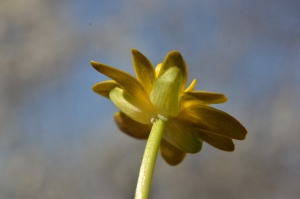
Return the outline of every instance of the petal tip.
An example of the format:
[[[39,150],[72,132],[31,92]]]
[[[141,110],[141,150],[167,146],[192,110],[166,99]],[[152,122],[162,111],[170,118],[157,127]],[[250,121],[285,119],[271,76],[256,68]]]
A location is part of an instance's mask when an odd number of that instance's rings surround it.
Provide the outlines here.
[[[140,53],[136,48],[132,48],[131,50],[132,54],[139,53]]]
[[[92,91],[96,92],[96,84],[91,87]]]
[[[240,123],[239,122],[240,126],[240,139],[237,140],[242,140],[246,139],[246,135],[248,134],[247,129]]]
[[[90,63],[93,68],[97,70],[97,68],[99,68],[100,63],[99,63],[95,61],[91,60]]]
[[[227,102],[228,100],[229,99],[225,96],[227,95],[224,95],[224,102],[223,103]]]
[[[169,55],[181,55],[179,51],[177,50],[173,50],[169,52]]]
[[[148,59],[145,57],[146,56],[142,54],[138,49],[134,48],[131,50],[131,52],[133,56],[133,58],[139,58],[142,59],[140,58]]]
[[[177,59],[175,58],[179,59],[177,58],[182,59],[183,59],[183,58],[180,52],[176,50],[173,50],[169,52],[166,57],[168,58],[172,58],[170,57]]]
[[[244,126],[244,131],[242,136],[241,139],[242,140],[246,139],[246,136],[248,132],[247,131],[245,127]]]

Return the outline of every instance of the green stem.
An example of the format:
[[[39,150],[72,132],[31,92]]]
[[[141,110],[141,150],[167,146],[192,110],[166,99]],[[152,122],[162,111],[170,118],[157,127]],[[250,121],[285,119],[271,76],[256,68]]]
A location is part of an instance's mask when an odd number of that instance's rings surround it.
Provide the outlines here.
[[[164,121],[160,119],[156,119],[152,127],[147,143],[144,153],[139,175],[137,186],[136,188],[135,199],[148,199],[148,195],[149,196],[152,179],[153,174],[157,155],[160,144],[164,130],[165,126],[165,121]]]

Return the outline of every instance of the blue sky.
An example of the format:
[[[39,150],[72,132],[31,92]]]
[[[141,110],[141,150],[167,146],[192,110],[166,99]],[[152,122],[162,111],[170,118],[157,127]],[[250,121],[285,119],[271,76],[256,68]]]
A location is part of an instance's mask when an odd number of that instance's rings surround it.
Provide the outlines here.
[[[141,50],[155,65],[163,60],[164,56],[169,50],[176,49],[180,50],[190,67],[190,82],[193,77],[198,79],[197,89],[223,92],[229,96],[229,103],[217,106],[230,111],[231,107],[235,110],[233,106],[242,107],[246,102],[255,104],[260,97],[267,95],[284,82],[285,73],[294,68],[286,64],[291,59],[288,51],[289,45],[287,36],[271,32],[278,31],[285,32],[294,31],[298,13],[293,12],[293,7],[280,7],[280,5],[273,5],[264,13],[260,13],[262,18],[262,24],[258,25],[249,22],[251,33],[246,32],[236,24],[231,24],[230,10],[240,18],[250,20],[256,16],[247,10],[248,3],[214,3],[203,1],[191,1],[184,3],[180,1],[148,3],[148,5],[138,2],[127,3],[119,1],[90,1],[86,2],[76,1],[69,2],[65,1],[62,8],[70,21],[76,28],[76,36],[83,41],[83,45],[71,59],[66,75],[57,77],[39,89],[34,91],[21,110],[19,117],[20,126],[24,127],[24,136],[29,141],[42,143],[41,145],[49,149],[57,147],[55,143],[76,142],[91,133],[98,125],[113,124],[112,117],[116,109],[107,99],[102,98],[91,91],[91,85],[108,78],[95,71],[89,64],[90,59],[102,62],[133,73],[130,49],[135,47]],[[111,39],[108,43],[104,42],[110,33],[122,38]],[[233,22],[244,23],[235,18]],[[100,46],[113,45],[107,49]],[[229,26],[225,28],[222,21]],[[107,133],[102,131],[98,133]],[[299,71],[299,67],[295,72]]]

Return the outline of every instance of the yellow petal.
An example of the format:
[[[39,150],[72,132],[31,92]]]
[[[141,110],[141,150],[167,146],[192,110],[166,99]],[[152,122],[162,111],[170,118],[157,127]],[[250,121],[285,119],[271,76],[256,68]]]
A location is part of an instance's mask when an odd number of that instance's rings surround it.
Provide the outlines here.
[[[149,135],[151,130],[152,124],[143,124],[135,121],[121,112],[117,112],[114,116],[115,121],[117,124],[120,130],[127,134],[128,135],[138,139],[147,139]]]
[[[180,150],[172,145],[168,142],[166,140],[162,139],[160,146],[160,151],[162,156],[168,164],[174,166],[178,164],[183,160],[186,155],[186,153]]]
[[[197,131],[196,131],[188,125],[187,125],[183,122],[175,118],[173,118],[167,126],[163,135],[163,138],[171,144],[177,148],[187,153],[197,153],[201,150],[202,146],[202,141],[198,139]]]
[[[109,98],[109,93],[112,89],[116,87],[121,87],[113,80],[109,80],[101,82],[100,82],[94,85],[92,88],[93,91],[104,97]]]
[[[194,79],[189,86],[184,92],[188,92],[193,90],[196,85],[197,80],[195,79]]]
[[[137,79],[136,79],[131,75],[125,72],[106,65],[98,62],[91,61],[91,65],[99,72],[111,78],[117,82],[125,91],[131,95],[136,97],[146,102],[149,102],[149,99],[143,87]]]
[[[183,92],[187,81],[188,72],[186,64],[183,58],[179,52],[177,51],[172,51],[168,53],[163,62],[159,73],[159,77],[161,75],[167,70],[172,67],[177,67],[181,70],[183,78],[182,81],[180,92]]]
[[[247,131],[235,118],[224,112],[219,110],[203,104],[197,101],[189,101],[183,106],[186,107],[182,109],[177,117],[183,119],[187,123],[198,128],[208,132],[216,134],[222,136],[234,139],[241,140],[245,139]]]
[[[184,93],[181,99],[183,103],[183,101],[193,100],[197,100],[202,103],[205,104],[214,104],[223,103],[227,101],[227,97],[223,94],[214,92],[200,91],[187,91],[189,92],[184,92]]]
[[[150,95],[150,99],[153,105],[159,110],[159,114],[163,115],[165,117],[171,116],[174,117],[178,115],[179,111],[180,93],[180,89],[182,77],[182,74],[180,70],[176,67],[171,67],[157,79],[153,87],[152,91]]]
[[[155,117],[155,112],[151,104],[146,103],[131,95],[125,92],[121,89],[117,87],[110,92],[109,96],[112,101],[121,111],[134,120],[141,123],[145,124],[149,124],[151,123],[151,119]]]
[[[228,151],[234,151],[234,144],[232,140],[232,139],[216,135],[208,132],[202,131],[198,131],[198,134],[201,139],[202,140],[215,147],[221,150]]]
[[[136,49],[132,49],[132,53],[134,65],[134,68],[138,81],[141,83],[148,94],[149,95],[152,89],[153,84],[155,80],[155,72],[153,67],[150,61],[141,53],[137,50]]]
[[[156,66],[155,71],[155,77],[157,78],[159,75],[162,64],[163,63],[160,63]]]

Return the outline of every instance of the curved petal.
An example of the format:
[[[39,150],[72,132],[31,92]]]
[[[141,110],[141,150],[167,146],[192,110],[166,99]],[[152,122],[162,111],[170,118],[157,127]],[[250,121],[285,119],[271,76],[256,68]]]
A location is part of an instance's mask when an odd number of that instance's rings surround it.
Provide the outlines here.
[[[193,90],[196,85],[197,80],[195,79],[194,79],[189,86],[184,92],[188,92]]]
[[[121,111],[134,120],[141,123],[145,124],[149,124],[151,123],[151,119],[155,117],[155,111],[151,104],[146,103],[131,95],[125,92],[121,89],[117,87],[110,92],[109,96],[112,101]]]
[[[172,51],[168,53],[163,62],[161,68],[159,72],[159,76],[163,74],[166,70],[172,67],[177,67],[181,70],[183,78],[182,80],[181,87],[180,91],[183,92],[187,81],[188,74],[188,70],[185,62],[181,54],[177,51]]]
[[[167,126],[163,135],[163,138],[171,144],[177,148],[187,153],[197,153],[201,150],[202,146],[202,141],[198,139],[197,132],[192,128],[188,125],[187,125],[183,122],[175,118],[173,118]]]
[[[188,101],[184,106],[184,108],[180,112],[178,116],[180,118],[191,125],[208,132],[216,134],[222,136],[234,139],[241,140],[245,139],[247,131],[235,118],[224,112],[219,110],[203,104],[197,101]]]
[[[180,150],[172,145],[164,139],[162,139],[161,142],[160,147],[160,151],[162,156],[167,163],[173,166],[177,165],[178,164],[183,160],[186,155],[186,153]]]
[[[115,121],[121,131],[128,135],[138,139],[147,139],[149,135],[151,130],[152,124],[144,124],[137,122],[121,112],[117,112],[114,116]]]
[[[100,82],[96,84],[92,87],[92,90],[98,94],[104,97],[109,98],[109,92],[116,87],[120,87],[118,83],[117,83],[113,80],[109,80],[101,82]]]
[[[148,94],[149,95],[152,89],[153,84],[155,80],[155,72],[153,67],[150,61],[141,53],[137,50],[136,49],[132,49],[132,53],[134,65],[134,68],[138,81],[141,83]]]
[[[227,97],[223,94],[214,92],[200,91],[187,91],[189,92],[184,92],[184,93],[181,99],[183,101],[193,100],[197,100],[204,104],[214,104],[223,103],[227,101]]]
[[[179,98],[182,75],[181,71],[176,67],[171,67],[157,79],[153,87],[152,91],[150,95],[150,99],[153,105],[158,109],[159,113],[165,117],[166,117],[170,116],[175,117],[178,115],[180,106],[179,107],[180,98]]]
[[[91,61],[91,65],[99,72],[111,78],[117,82],[125,91],[131,95],[136,97],[146,102],[149,102],[149,99],[143,87],[137,79],[136,79],[131,75],[123,71],[119,70],[107,65],[93,61]]]
[[[228,151],[234,151],[234,149],[235,147],[233,142],[232,139],[216,135],[208,132],[202,131],[198,131],[198,136],[199,134],[200,139],[217,148],[221,150]]]

